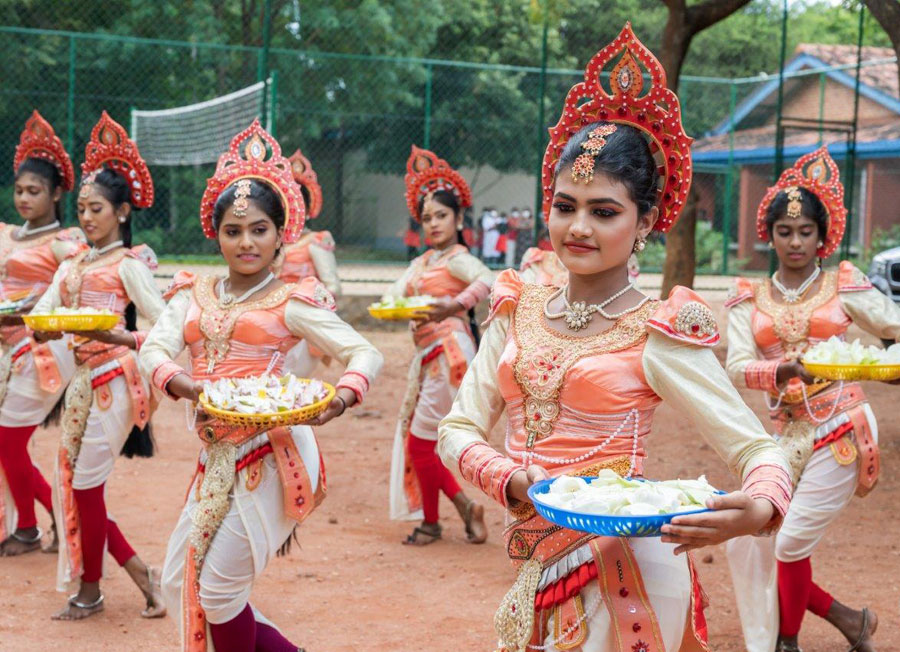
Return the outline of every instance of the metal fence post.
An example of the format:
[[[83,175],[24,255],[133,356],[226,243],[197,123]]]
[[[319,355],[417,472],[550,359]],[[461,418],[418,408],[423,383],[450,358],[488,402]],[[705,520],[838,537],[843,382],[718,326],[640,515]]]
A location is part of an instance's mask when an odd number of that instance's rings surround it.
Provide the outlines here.
[[[68,78],[67,97],[67,107],[66,111],[67,119],[67,134],[66,139],[67,151],[74,154],[74,140],[75,126],[74,122],[75,102],[76,64],[76,41],[74,36],[69,35],[69,44]],[[74,208],[73,205],[75,193],[67,193],[65,216],[67,220],[71,219]]]
[[[543,22],[542,49],[538,104],[538,119],[536,145],[537,162],[535,206],[534,215],[534,241],[536,245],[539,240],[542,226],[547,218],[541,214],[542,204],[542,176],[544,141],[547,135],[544,129],[545,117],[544,109],[546,89],[547,59],[549,18],[547,4],[543,1]]]
[[[736,86],[732,81],[729,85],[730,94],[729,105],[729,155],[726,179],[724,212],[723,219],[723,251],[722,274],[728,275],[728,260],[730,253],[731,231],[733,205],[734,145],[735,118],[734,114],[736,107]]]
[[[268,120],[268,129],[273,138],[277,138],[277,108],[278,86],[278,72],[274,68],[270,73],[271,84],[269,89],[270,95],[269,100],[267,122]]]
[[[425,103],[424,112],[424,126],[423,147],[430,150],[431,124],[432,100],[433,82],[433,66],[429,62],[426,67]]]

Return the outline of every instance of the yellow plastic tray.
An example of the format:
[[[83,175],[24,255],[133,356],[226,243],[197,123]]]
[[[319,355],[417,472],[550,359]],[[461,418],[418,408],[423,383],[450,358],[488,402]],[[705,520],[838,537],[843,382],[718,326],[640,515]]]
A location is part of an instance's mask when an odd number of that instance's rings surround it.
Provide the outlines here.
[[[242,427],[261,427],[272,428],[298,425],[315,418],[324,412],[335,396],[336,392],[335,387],[327,383],[323,383],[327,393],[322,400],[302,408],[282,412],[249,414],[220,409],[212,406],[207,401],[205,394],[201,393],[199,400],[201,407],[206,413],[227,424]],[[311,382],[306,379],[299,379],[303,382]]]
[[[888,381],[900,378],[900,365],[853,365],[812,363],[803,361],[804,367],[814,376],[830,380],[865,380]]]
[[[73,314],[67,315],[43,314],[23,315],[26,325],[33,330],[49,332],[54,331],[76,331],[111,330],[118,324],[119,316],[115,314]]]
[[[428,306],[409,307],[397,308],[382,308],[376,307],[374,303],[368,307],[368,311],[371,316],[377,319],[384,320],[410,320],[426,314],[428,310]]]

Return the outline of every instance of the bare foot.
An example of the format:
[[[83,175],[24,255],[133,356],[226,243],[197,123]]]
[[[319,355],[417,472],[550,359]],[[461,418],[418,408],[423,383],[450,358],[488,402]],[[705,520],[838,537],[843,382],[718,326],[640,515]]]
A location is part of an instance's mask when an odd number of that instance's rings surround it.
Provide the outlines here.
[[[70,597],[65,608],[51,617],[53,620],[62,621],[76,621],[85,619],[104,610],[103,597],[97,588],[98,595],[92,599],[83,600],[81,596],[81,590],[78,595]]]
[[[411,534],[403,541],[404,545],[424,546],[433,543],[441,538],[442,529],[439,523],[427,523],[423,521],[421,525],[415,528]]]
[[[161,571],[152,567],[148,567],[148,590],[143,590],[146,600],[146,607],[141,613],[141,617],[149,619],[165,617],[167,610],[163,601],[161,590]]]
[[[829,610],[827,620],[834,626],[839,629],[851,646],[851,652],[876,652],[876,647],[872,638],[877,630],[878,622],[877,614],[866,608],[860,611],[855,610],[844,605],[835,600]]]
[[[20,529],[3,541],[0,545],[0,557],[9,557],[16,556],[32,552],[40,548],[41,532],[36,526],[36,528]]]
[[[484,507],[473,500],[469,499],[463,492],[459,492],[452,500],[464,523],[468,542],[475,544],[480,544],[485,542],[488,537],[488,531],[484,521]]]
[[[58,553],[59,547],[59,540],[55,524],[51,526],[50,535],[50,542],[45,546],[41,549],[43,553],[50,554],[54,554]]]

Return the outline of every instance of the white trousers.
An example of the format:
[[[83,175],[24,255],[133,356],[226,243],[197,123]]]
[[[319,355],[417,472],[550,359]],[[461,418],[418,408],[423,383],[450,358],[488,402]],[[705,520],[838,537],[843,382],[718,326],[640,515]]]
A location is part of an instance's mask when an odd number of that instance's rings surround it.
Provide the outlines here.
[[[284,515],[282,483],[272,454],[263,459],[261,483],[252,490],[246,487],[247,469],[236,474],[229,511],[212,541],[200,572],[200,602],[210,624],[222,624],[235,618],[248,603],[254,580],[260,575],[292,532],[296,522]],[[191,526],[191,513],[197,506],[196,494],[198,478],[192,487],[177,524],[169,540],[162,576],[162,590],[165,603],[170,615],[179,614],[179,628],[182,611],[182,591],[185,558]],[[299,426],[292,428],[292,434],[311,480],[313,491],[318,487],[319,453],[310,427]],[[254,610],[257,621],[268,622]]]
[[[73,351],[69,347],[71,338],[67,336],[61,339],[49,341],[49,347],[58,367],[62,382],[58,391],[50,393],[41,389],[31,352],[25,353],[13,365],[13,369],[8,380],[6,396],[0,409],[0,426],[13,427],[21,427],[40,424],[55,406],[74,374],[76,365]]]

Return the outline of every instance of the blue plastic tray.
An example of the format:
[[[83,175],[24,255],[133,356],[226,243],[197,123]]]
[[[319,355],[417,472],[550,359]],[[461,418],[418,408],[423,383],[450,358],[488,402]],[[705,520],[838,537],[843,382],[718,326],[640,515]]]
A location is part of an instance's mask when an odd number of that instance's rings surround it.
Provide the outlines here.
[[[569,529],[578,530],[602,536],[625,537],[651,537],[662,536],[661,527],[677,516],[701,513],[711,511],[707,508],[661,515],[639,516],[595,515],[552,507],[541,502],[537,496],[549,492],[549,488],[555,477],[535,483],[530,486],[527,493],[537,512],[548,521]],[[596,477],[583,477],[588,483]],[[645,480],[635,478],[636,481],[645,482]],[[717,494],[725,494],[722,490]]]

